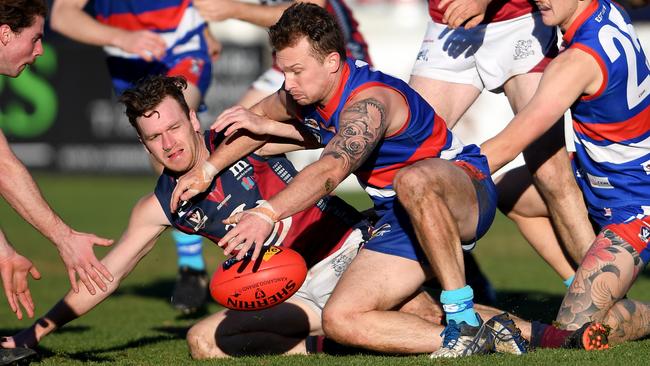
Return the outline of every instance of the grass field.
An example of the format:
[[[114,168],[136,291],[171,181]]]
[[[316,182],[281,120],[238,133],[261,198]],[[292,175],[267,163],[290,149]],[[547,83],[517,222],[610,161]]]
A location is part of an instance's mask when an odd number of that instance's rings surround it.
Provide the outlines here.
[[[559,350],[539,351],[520,357],[500,355],[481,356],[458,360],[431,361],[425,356],[397,357],[362,355],[355,356],[251,357],[223,361],[199,362],[190,360],[184,340],[185,333],[195,319],[180,317],[169,305],[176,269],[175,249],[167,234],[122,284],[114,295],[81,319],[76,320],[42,341],[39,349],[40,357],[34,364],[52,365],[91,364],[145,365],[208,364],[241,365],[370,365],[374,366],[436,364],[480,365],[535,364],[644,364],[650,357],[650,340],[640,341],[619,346],[604,352],[587,352]],[[562,282],[530,249],[510,222],[500,215],[488,235],[480,241],[476,253],[481,267],[489,276],[498,292],[499,306],[526,318],[533,318],[549,321],[553,319],[561,301],[564,289]],[[131,207],[140,196],[151,191],[155,182],[154,177],[94,177],[37,175],[37,180],[48,200],[64,219],[76,229],[118,239],[126,223]],[[38,314],[42,316],[70,287],[56,249],[14,213],[3,201],[0,205],[0,222],[10,241],[24,254],[33,260],[43,275],[43,279],[30,283]],[[3,296],[0,300],[0,335],[9,335],[30,324],[30,320],[16,321]],[[650,280],[646,271],[632,289],[629,297],[650,302]],[[210,269],[215,268],[222,258],[215,245],[205,245],[205,254]],[[350,194],[343,197],[363,209],[369,204],[363,194]],[[214,313],[219,307],[212,303],[207,310]]]

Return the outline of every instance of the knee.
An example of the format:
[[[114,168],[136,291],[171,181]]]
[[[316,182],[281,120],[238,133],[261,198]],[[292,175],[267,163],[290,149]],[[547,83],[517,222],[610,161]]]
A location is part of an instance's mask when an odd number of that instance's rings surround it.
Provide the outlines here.
[[[325,336],[333,340],[338,343],[346,345],[363,345],[363,335],[361,331],[354,326],[359,323],[357,321],[357,314],[348,310],[343,307],[335,306],[326,306],[323,311],[322,318],[322,325]]]
[[[396,174],[393,180],[393,187],[399,199],[404,203],[419,201],[426,195],[437,194],[439,186],[435,177],[430,175],[423,169],[415,165],[414,165],[401,168]]]
[[[203,327],[200,323],[191,327],[186,335],[186,339],[191,356],[194,359],[200,360],[221,357],[227,356],[220,351],[216,344],[215,333],[210,334],[209,330]]]

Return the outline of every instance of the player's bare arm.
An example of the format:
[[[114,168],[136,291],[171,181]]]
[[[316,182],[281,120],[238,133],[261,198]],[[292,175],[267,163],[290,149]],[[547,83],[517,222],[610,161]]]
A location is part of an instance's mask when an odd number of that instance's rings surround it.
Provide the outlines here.
[[[81,316],[91,310],[117,289],[121,280],[125,278],[142,258],[152,249],[158,236],[170,225],[155,195],[151,194],[139,200],[132,211],[127,230],[124,233],[119,241],[101,261],[115,276],[116,280],[111,283],[106,292],[93,295],[82,288],[79,292],[70,291],[44,316],[36,321],[31,327],[24,330],[11,337],[7,337],[0,346],[9,348],[20,346],[33,347],[37,345],[41,338],[67,323]]]
[[[65,264],[73,290],[78,291],[75,275],[79,275],[80,279],[91,292],[95,292],[93,283],[102,290],[106,288],[104,280],[112,281],[112,274],[98,261],[93,252],[93,245],[107,246],[113,244],[112,240],[99,237],[93,234],[78,232],[69,227],[52,209],[45,200],[33,179],[25,167],[12,152],[4,135],[0,131],[0,156],[4,157],[0,162],[0,169],[3,173],[0,177],[0,193],[14,209],[28,222],[46,237],[55,244]]]
[[[19,320],[23,318],[21,307],[22,306],[29,317],[33,317],[34,304],[32,298],[28,285],[28,275],[30,274],[35,279],[40,279],[40,274],[36,268],[30,260],[16,252],[12,246],[10,245],[0,228],[0,275],[6,298],[9,303],[11,309]]]
[[[492,0],[441,0],[439,4],[439,9],[445,9],[443,17],[443,22],[447,24],[450,28],[457,28],[462,26],[466,29],[472,28],[479,24],[483,21],[487,7]]]
[[[304,168],[291,182],[287,187],[269,200],[256,208],[239,213],[228,218],[224,223],[237,225],[226,234],[218,243],[227,255],[237,248],[239,252],[236,257],[241,258],[254,244],[253,258],[257,258],[261,249],[261,245],[270,233],[276,221],[299,212],[312,205],[322,197],[332,192],[341,182],[364,162],[384,136],[388,125],[387,116],[389,115],[387,107],[391,92],[383,89],[378,91],[370,88],[349,101],[341,113],[338,132],[326,146],[320,159]]]
[[[596,93],[602,82],[602,74],[596,61],[584,51],[573,49],[569,49],[556,58],[546,69],[535,94],[531,100],[499,134],[481,145],[481,151],[488,159],[491,172],[496,171],[512,160],[530,144],[538,138],[552,126],[579,97]]]
[[[57,0],[53,2],[50,21],[52,29],[76,41],[97,46],[114,46],[130,53],[136,54],[148,61],[162,58],[166,51],[166,45],[163,39],[157,34],[148,30],[138,31],[128,31],[100,23],[83,10],[89,0]]]
[[[237,0],[195,0],[194,4],[205,19],[209,21],[221,21],[229,19],[236,19],[267,28],[275,24],[283,13],[292,3],[291,1],[270,4],[260,4]],[[324,6],[326,0],[316,0],[312,1],[308,1],[316,4],[320,6]]]
[[[206,190],[214,177],[222,170],[241,158],[257,150],[265,144],[269,135],[273,135],[295,141],[302,145],[305,136],[283,121],[287,121],[293,118],[290,112],[291,108],[286,93],[281,90],[264,99],[250,109],[239,106],[234,106],[221,113],[210,128],[219,132],[225,130],[226,140],[210,155],[206,161],[185,174],[178,180],[170,201],[170,209],[174,212],[178,209],[180,202],[188,200],[197,194]]]

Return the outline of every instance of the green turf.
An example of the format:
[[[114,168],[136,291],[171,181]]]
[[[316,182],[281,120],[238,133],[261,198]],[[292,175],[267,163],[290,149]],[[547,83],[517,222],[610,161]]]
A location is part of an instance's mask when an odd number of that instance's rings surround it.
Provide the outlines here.
[[[362,356],[254,357],[215,362],[194,362],[189,357],[184,339],[187,328],[196,320],[181,317],[168,305],[176,271],[174,247],[168,236],[164,235],[154,250],[140,263],[115,294],[84,317],[75,321],[43,340],[39,349],[40,361],[35,364],[54,365],[80,364],[161,365],[217,363],[231,365],[335,365],[346,364],[379,366],[388,365],[455,364],[461,365],[576,364],[639,364],[650,357],[650,342],[642,341],[629,343],[605,352],[592,353],[560,350],[540,351],[521,357],[498,355],[474,357],[460,360],[432,361],[425,356],[397,357]],[[489,276],[497,289],[501,306],[522,316],[552,320],[561,300],[564,289],[562,282],[536,255],[525,243],[511,223],[499,216],[490,232],[480,242],[476,253],[482,268]],[[138,198],[151,190],[155,181],[154,177],[95,177],[38,175],[37,180],[48,200],[67,221],[77,229],[117,239],[125,226],[131,208]],[[34,260],[44,278],[31,284],[38,315],[42,314],[68,290],[69,284],[55,248],[22,220],[3,201],[0,205],[0,222],[11,242],[24,254]],[[0,300],[0,335],[8,335],[30,324],[30,320],[16,321],[2,296]],[[645,273],[631,291],[630,297],[650,301],[650,280]],[[215,245],[205,245],[205,251],[209,268],[213,269],[222,258]],[[365,208],[370,204],[362,194],[344,196],[358,207]],[[214,312],[219,308],[212,303],[207,311]]]

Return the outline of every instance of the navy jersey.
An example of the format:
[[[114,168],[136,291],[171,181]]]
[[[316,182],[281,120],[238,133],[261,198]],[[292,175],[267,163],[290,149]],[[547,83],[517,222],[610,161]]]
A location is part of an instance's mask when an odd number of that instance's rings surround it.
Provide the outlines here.
[[[207,191],[196,196],[180,207],[177,213],[170,213],[169,204],[173,190],[176,185],[176,176],[165,170],[157,182],[155,194],[172,226],[185,233],[201,235],[216,242],[222,238],[231,227],[223,224],[223,220],[235,213],[256,207],[259,201],[268,199],[286,187],[297,173],[291,162],[283,156],[266,158],[252,154],[239,160],[217,175]],[[310,267],[340,248],[349,233],[355,228],[364,228],[364,221],[360,213],[337,197],[329,195],[310,208],[277,222],[265,245],[280,245],[291,247],[303,256]],[[222,136],[208,130],[205,134],[205,142],[210,152],[214,151]]]
[[[448,129],[444,120],[437,115],[432,107],[416,92],[401,80],[374,70],[363,62],[349,59],[343,65],[342,77],[335,96],[323,108],[314,104],[300,107],[299,117],[307,128],[311,131],[321,144],[325,145],[338,133],[340,116],[346,102],[364,88],[381,86],[395,90],[402,95],[410,113],[400,129],[391,135],[382,139],[373,152],[354,173],[375,204],[375,208],[380,212],[390,208],[395,197],[392,182],[395,175],[400,169],[421,160],[434,157],[450,160],[464,160],[479,166],[473,159],[483,159],[479,148],[475,145],[465,145]]]
[[[564,36],[566,47],[579,49],[591,55],[597,62],[602,72],[603,82],[596,94],[579,98],[571,108],[576,141],[576,177],[583,191],[592,217],[602,226],[609,224],[612,220],[621,221],[630,216],[627,212],[630,207],[636,207],[638,212],[650,212],[650,64],[632,27],[630,19],[623,9],[608,0],[594,0],[576,19],[569,27]],[[624,207],[629,207],[621,217],[615,212]]]

